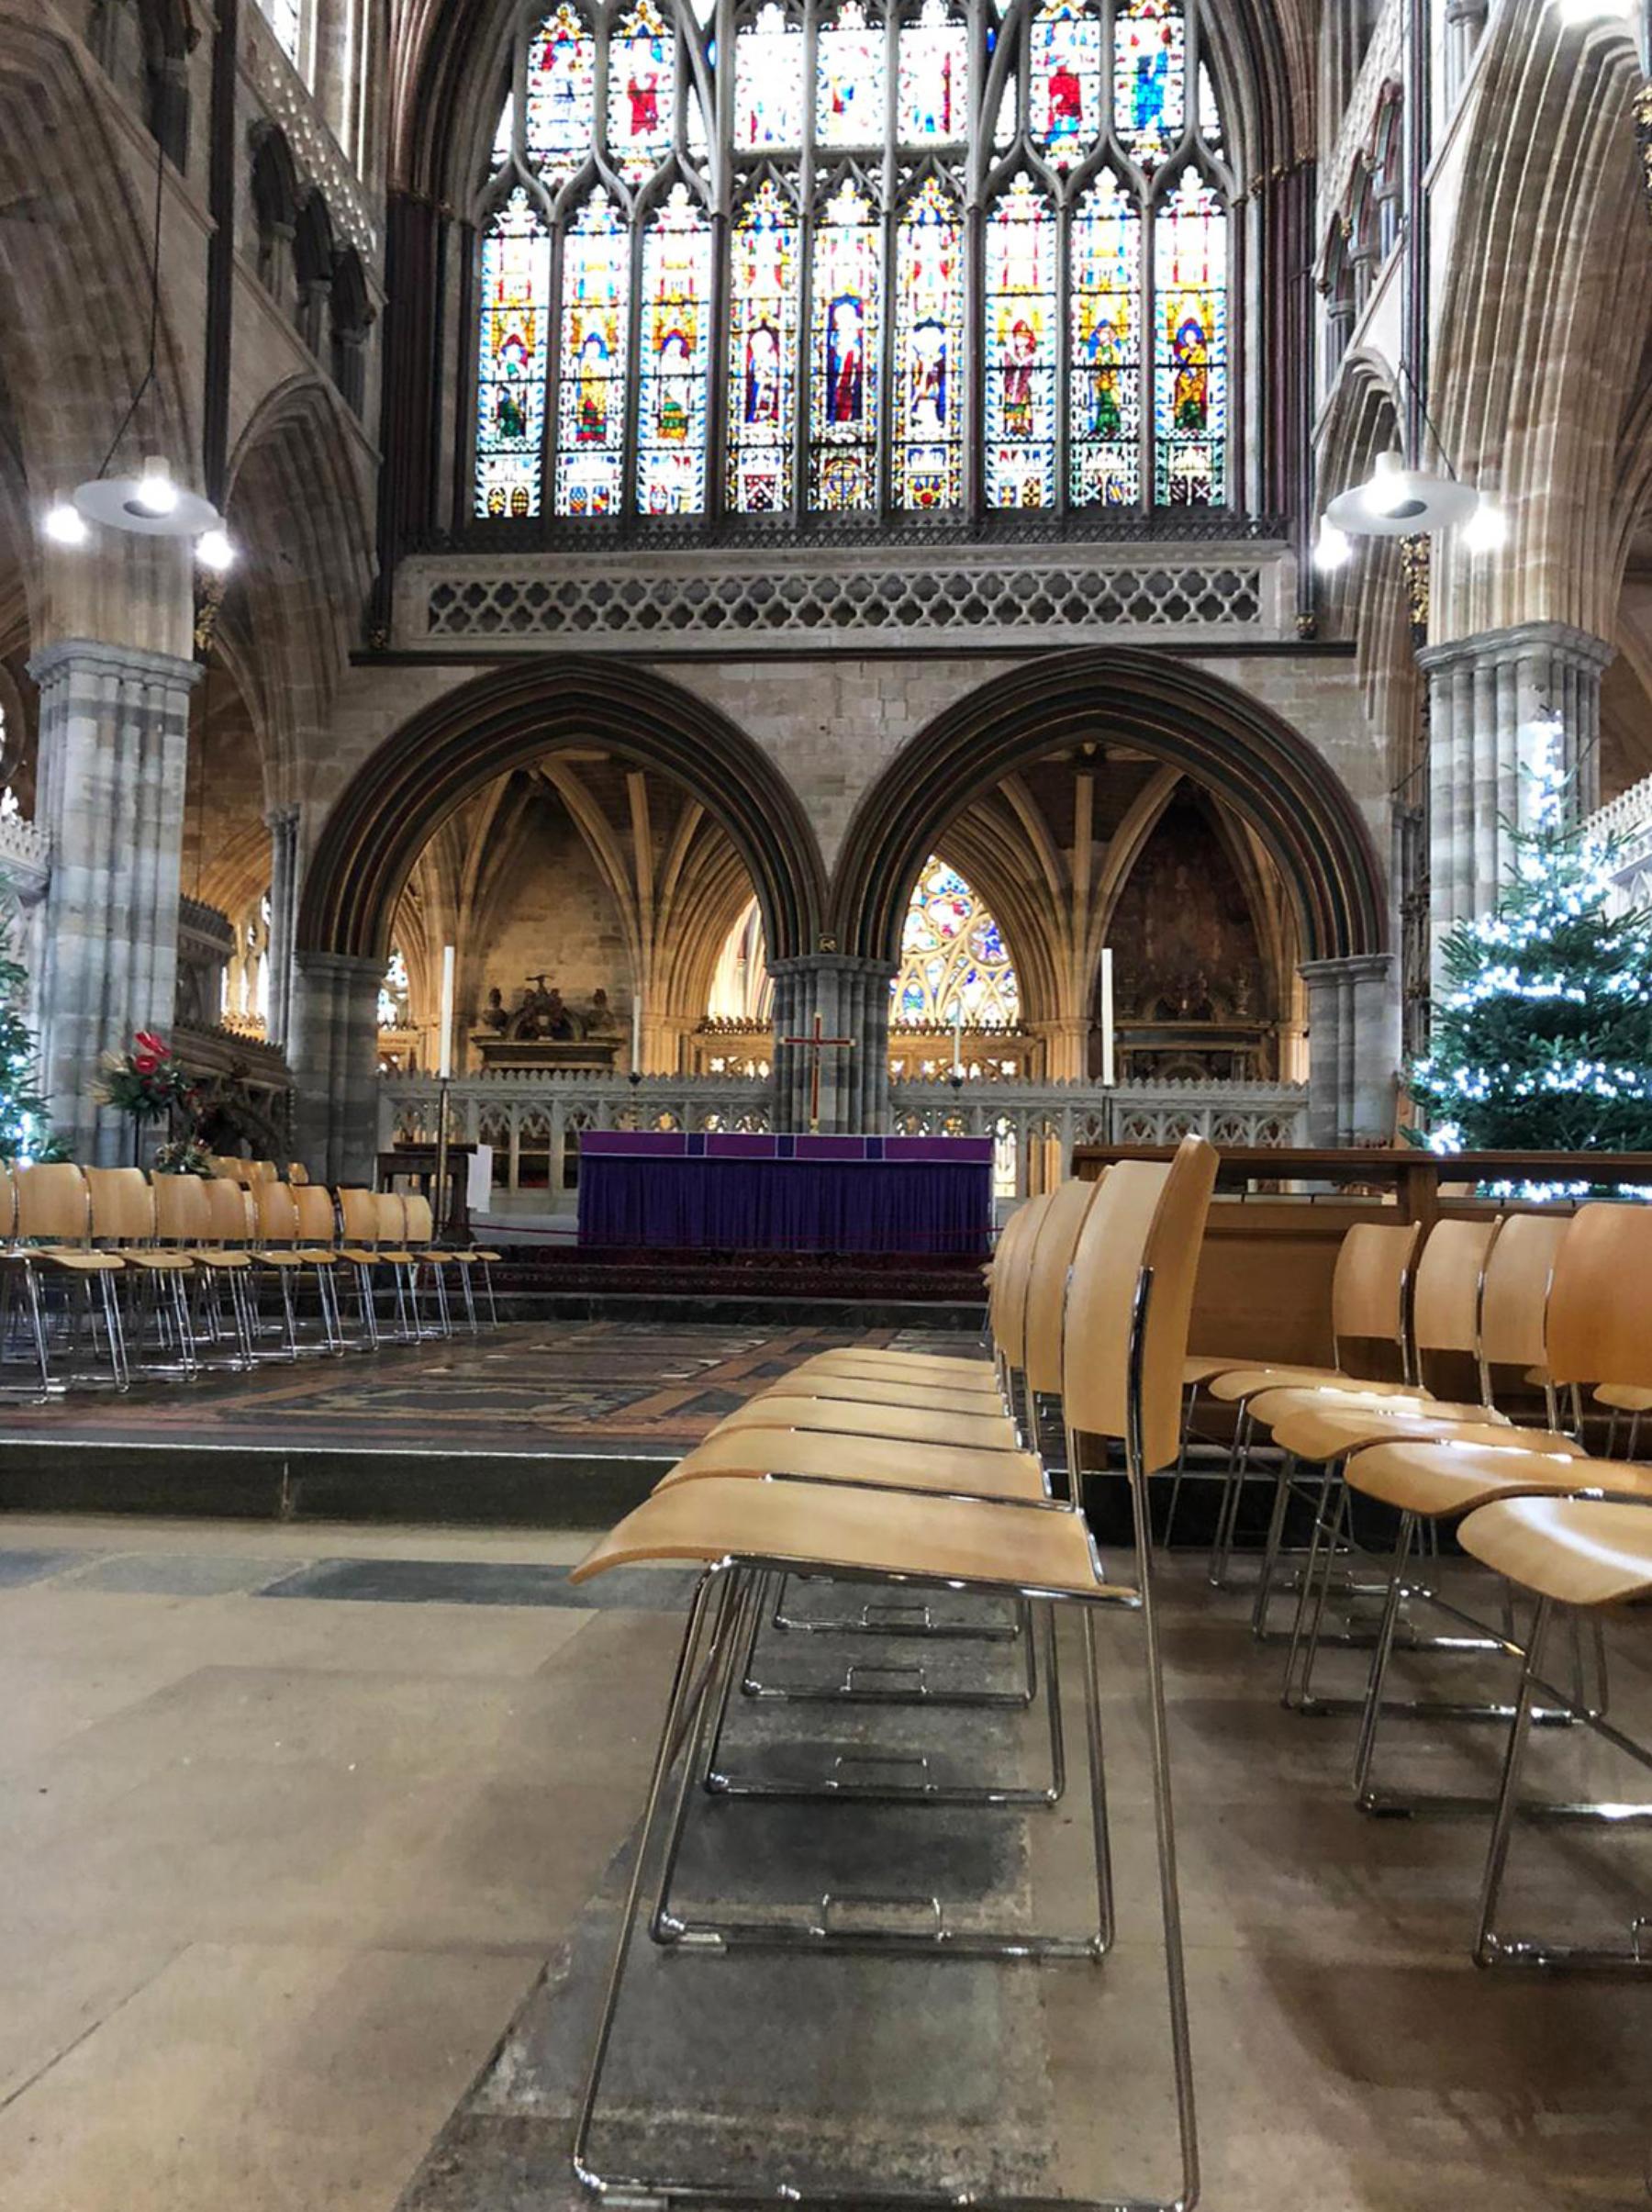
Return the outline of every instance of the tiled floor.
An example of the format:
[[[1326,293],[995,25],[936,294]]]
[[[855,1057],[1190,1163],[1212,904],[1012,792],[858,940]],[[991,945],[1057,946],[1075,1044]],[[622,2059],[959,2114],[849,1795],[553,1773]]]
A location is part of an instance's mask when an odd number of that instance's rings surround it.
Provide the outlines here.
[[[661,1589],[636,1584],[584,1605],[561,1577],[579,1537],[10,1518],[0,1525],[0,2205],[8,2212],[540,2212],[572,2201],[564,2162],[567,2095],[581,2059],[620,1852],[639,1808],[677,1627]],[[1478,1973],[1465,1954],[1484,1836],[1477,1823],[1366,1822],[1346,1802],[1346,1724],[1297,1720],[1277,1704],[1278,1656],[1249,1642],[1236,1598],[1215,1597],[1178,1561],[1166,1593],[1195,2043],[1211,2212],[1525,2212],[1642,2204],[1652,2126],[1652,1992],[1617,1983],[1517,1981]],[[842,2041],[829,2074],[795,2042],[787,2061],[874,2140],[909,2110],[918,2054],[938,2043],[937,2076],[1013,2157],[1055,2128],[1070,2190],[1154,2135],[1155,1954],[1124,1947],[1093,1985],[1081,1974],[1016,1988],[952,2033],[912,1981]],[[1652,1885],[1652,1838],[1534,1836],[1517,1903],[1621,1925]],[[1139,1711],[1121,1653],[1106,1709],[1121,1895],[1143,1894],[1152,1864]],[[732,1984],[698,1965],[691,2047],[649,2057],[709,2103],[742,2016],[716,2013]],[[1625,1725],[1652,1721],[1646,1622],[1629,1621],[1616,1640],[1615,1707]],[[1482,1729],[1448,1755],[1401,1731],[1393,1749],[1434,1777],[1490,1771],[1496,1732]],[[771,1999],[806,2017],[806,1988],[789,1965]]]

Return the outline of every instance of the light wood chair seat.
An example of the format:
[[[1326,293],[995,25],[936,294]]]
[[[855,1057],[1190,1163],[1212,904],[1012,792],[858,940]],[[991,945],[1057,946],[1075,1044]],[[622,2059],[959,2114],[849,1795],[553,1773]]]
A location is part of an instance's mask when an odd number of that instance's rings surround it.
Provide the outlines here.
[[[184,1251],[123,1248],[119,1256],[126,1265],[133,1268],[156,1273],[169,1272],[187,1273],[192,1271],[194,1263],[191,1254]]]
[[[1335,1459],[1366,1443],[1401,1437],[1455,1437],[1466,1429],[1508,1432],[1508,1423],[1481,1405],[1465,1402],[1434,1402],[1414,1398],[1348,1402],[1345,1394],[1269,1392],[1252,1402],[1256,1418],[1270,1429],[1275,1444],[1302,1459],[1318,1464]]]
[[[1021,1449],[1013,1424],[1006,1414],[928,1410],[907,1403],[865,1404],[850,1400],[820,1399],[777,1392],[767,1393],[726,1417],[713,1433],[766,1427],[823,1430],[922,1443],[954,1444],[1008,1451]]]
[[[1002,1399],[997,1394],[961,1391],[950,1384],[937,1384],[918,1379],[901,1380],[831,1372],[801,1375],[795,1370],[776,1380],[762,1396],[750,1402],[754,1406],[769,1394],[807,1398],[824,1403],[857,1403],[871,1406],[906,1406],[943,1415],[955,1412],[968,1420],[1002,1417]]]
[[[1573,1606],[1591,1606],[1645,1598],[1652,1593],[1652,1512],[1638,1504],[1585,1498],[1529,1496],[1488,1504],[1471,1514],[1457,1532],[1465,1549],[1501,1575],[1542,1596]]]
[[[331,1265],[337,1256],[330,1252],[309,1250],[298,1247],[258,1247],[251,1255],[260,1265],[285,1269],[302,1268]]]
[[[845,1350],[817,1354],[801,1362],[781,1380],[789,1384],[825,1376],[854,1377],[868,1380],[910,1380],[924,1387],[946,1387],[959,1393],[987,1396],[997,1402],[1001,1395],[996,1371],[986,1360],[925,1359],[898,1356],[900,1365],[877,1353]]]
[[[1049,1497],[1040,1459],[1033,1454],[943,1445],[916,1444],[819,1431],[774,1429],[717,1434],[699,1445],[666,1474],[655,1490],[714,1476],[734,1476],[745,1479],[774,1477],[1042,1503]]]
[[[1077,1515],[1062,1512],[1033,1513],[1013,1504],[904,1495],[797,1482],[709,1479],[675,1483],[658,1491],[599,1540],[570,1575],[577,1584],[612,1568],[654,1562],[734,1559],[773,1562],[809,1571],[903,1577],[1136,1603],[1133,1589],[1100,1583],[1088,1536]]]
[[[1345,1471],[1350,1489],[1422,1518],[1446,1517],[1467,1512],[1490,1499],[1547,1491],[1573,1492],[1580,1488],[1623,1491],[1652,1497],[1652,1469],[1625,1462],[1608,1462],[1587,1458],[1570,1439],[1525,1431],[1545,1437],[1541,1445],[1404,1441],[1376,1445],[1354,1454]]]
[[[1652,1388],[1630,1384],[1602,1383],[1593,1392],[1595,1402],[1614,1411],[1641,1414],[1652,1410]]]
[[[126,1264],[124,1257],[114,1253],[95,1251],[71,1246],[43,1246],[27,1249],[19,1257],[70,1272],[85,1274],[119,1272]]]
[[[244,1270],[251,1266],[253,1255],[246,1250],[229,1250],[208,1247],[192,1247],[187,1255],[197,1265],[209,1269],[235,1271]]]
[[[1226,1369],[1204,1385],[1208,1394],[1226,1403],[1252,1399],[1264,1391],[1289,1388],[1312,1388],[1341,1391],[1361,1395],[1416,1395],[1415,1386],[1402,1381],[1384,1382],[1357,1378],[1337,1369],[1284,1365]]]
[[[1183,1380],[1185,1385],[1204,1384],[1217,1377],[1243,1367],[1253,1367],[1256,1362],[1230,1356],[1189,1355],[1183,1364]]]

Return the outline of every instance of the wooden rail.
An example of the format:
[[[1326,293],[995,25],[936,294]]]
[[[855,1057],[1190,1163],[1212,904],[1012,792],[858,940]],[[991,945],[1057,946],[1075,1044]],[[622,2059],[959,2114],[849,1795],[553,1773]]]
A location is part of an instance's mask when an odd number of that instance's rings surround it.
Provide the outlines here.
[[[1356,1222],[1420,1222],[1426,1229],[1444,1215],[1483,1215],[1503,1206],[1528,1208],[1529,1201],[1495,1201],[1475,1196],[1475,1187],[1489,1181],[1652,1187],[1652,1153],[1606,1154],[1493,1152],[1437,1156],[1412,1148],[1270,1149],[1223,1149],[1196,1290],[1191,1341],[1197,1352],[1321,1364],[1331,1359],[1331,1282],[1343,1235]],[[1092,1180],[1116,1160],[1171,1158],[1169,1148],[1089,1145],[1074,1150],[1073,1172]],[[1290,1187],[1334,1185],[1328,1193]]]

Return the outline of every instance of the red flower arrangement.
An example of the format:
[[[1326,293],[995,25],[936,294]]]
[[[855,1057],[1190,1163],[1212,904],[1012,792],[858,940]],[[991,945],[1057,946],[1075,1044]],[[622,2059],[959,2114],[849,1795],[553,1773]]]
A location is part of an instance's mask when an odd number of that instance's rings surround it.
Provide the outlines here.
[[[176,1106],[192,1112],[198,1096],[173,1046],[156,1033],[141,1029],[135,1033],[131,1047],[125,1054],[108,1056],[99,1093],[103,1101],[130,1115],[137,1122],[160,1121]]]

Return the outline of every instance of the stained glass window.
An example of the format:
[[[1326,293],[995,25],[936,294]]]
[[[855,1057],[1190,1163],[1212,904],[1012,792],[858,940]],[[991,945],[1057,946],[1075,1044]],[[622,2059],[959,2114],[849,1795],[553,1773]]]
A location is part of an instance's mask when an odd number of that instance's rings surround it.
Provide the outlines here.
[[[845,178],[828,198],[817,216],[812,261],[812,307],[809,351],[810,402],[810,506],[825,511],[857,511],[876,505],[880,338],[880,225],[865,191],[853,178]]]
[[[676,56],[675,31],[664,9],[670,0],[638,0],[637,6],[620,20],[609,41],[607,124],[610,151],[620,175],[630,184],[647,176],[670,149],[674,126]]]
[[[896,239],[893,463],[893,498],[898,508],[925,509],[956,506],[962,497],[963,326],[962,225],[957,204],[932,174],[900,213]]]
[[[960,14],[954,14],[945,0],[918,0],[899,28],[897,114],[898,137],[904,145],[962,140],[968,127],[968,25]]]
[[[960,1017],[967,1027],[1015,1026],[1020,1019],[1019,984],[996,920],[965,879],[937,855],[925,862],[912,893],[904,927],[901,968],[891,988],[897,1022],[950,1026]]]
[[[815,133],[817,144],[832,149],[881,144],[886,129],[886,43],[883,21],[858,0],[843,0],[843,5],[818,28],[815,99]]]
[[[624,445],[626,345],[630,282],[630,238],[626,225],[606,192],[598,186],[582,205],[568,229],[564,245],[556,477],[556,512],[571,518],[618,512],[621,498]]]
[[[1056,352],[1058,323],[1055,304],[1056,228],[1053,207],[1024,173],[995,202],[987,219],[985,263],[986,339],[986,478],[988,505],[994,508],[1033,508],[1053,505],[1055,492]]]
[[[680,183],[648,223],[643,240],[637,496],[639,512],[655,515],[699,513],[705,507],[707,390],[710,340],[711,236],[709,220]]]
[[[1186,120],[1186,27],[1179,0],[1131,0],[1115,17],[1113,71],[1115,128],[1121,143],[1135,160],[1151,168],[1180,141]]]
[[[960,510],[966,491],[997,511],[1223,504],[1231,493],[1233,209],[1245,180],[1230,176],[1214,60],[1203,29],[1212,0],[520,0],[515,90],[499,113],[479,232],[474,512],[479,519],[787,515]],[[973,125],[991,131],[992,153],[971,151]],[[968,186],[979,161],[989,184],[978,202]]]
[[[1225,496],[1227,372],[1227,215],[1221,197],[1195,171],[1188,169],[1155,213],[1155,499],[1159,504],[1204,506],[1219,503]]]
[[[800,19],[788,16],[777,0],[766,0],[753,17],[741,24],[736,34],[734,143],[741,151],[795,148],[801,143],[803,115],[803,38]]]
[[[792,430],[798,261],[797,212],[776,179],[765,176],[737,214],[731,233],[727,440],[729,507],[738,514],[777,513],[788,508],[792,498]]]
[[[574,6],[559,6],[539,27],[530,44],[526,79],[525,144],[528,157],[548,182],[559,184],[578,171],[588,152],[594,119],[595,42],[586,20]]]
[[[1078,202],[1071,225],[1070,496],[1077,506],[1133,504],[1141,497],[1142,363],[1142,221],[1137,202],[1111,172],[1103,172]]]
[[[481,252],[481,318],[476,408],[474,511],[482,517],[524,519],[540,513],[550,292],[551,243],[548,228],[519,185],[493,217],[485,232]]]
[[[1052,0],[1035,16],[1032,26],[1032,113],[1030,119],[1032,135],[1056,168],[1067,168],[1088,152],[1096,141],[1101,120],[1101,22],[1090,0]]]

